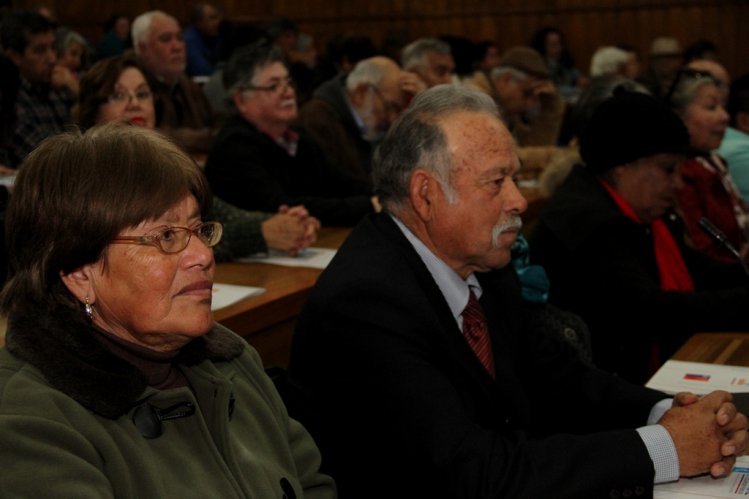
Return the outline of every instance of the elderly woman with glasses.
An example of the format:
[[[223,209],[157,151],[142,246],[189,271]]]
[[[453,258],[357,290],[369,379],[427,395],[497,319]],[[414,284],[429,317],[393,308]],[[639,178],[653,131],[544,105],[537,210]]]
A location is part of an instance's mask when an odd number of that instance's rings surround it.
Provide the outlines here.
[[[117,56],[97,62],[81,79],[79,98],[75,113],[79,124],[83,129],[115,121],[153,129],[157,125],[160,105],[151,90],[153,86],[150,75],[135,58],[127,56]],[[216,258],[221,261],[276,249],[295,255],[314,242],[319,226],[319,221],[309,215],[303,206],[289,208],[282,206],[277,214],[242,210],[215,197],[212,215],[224,224],[225,232],[224,237],[215,250]]]
[[[747,253],[749,237],[749,211],[742,200],[723,160],[714,152],[720,145],[728,125],[729,117],[724,107],[725,84],[711,73],[685,68],[679,72],[667,98],[673,110],[681,117],[689,132],[692,147],[703,152],[703,156],[690,159],[681,166],[682,185],[678,192],[678,207],[685,222],[688,239],[695,248],[720,261],[733,264],[737,260],[734,253],[700,227],[700,219],[705,218],[725,234],[727,240],[744,259]]]
[[[0,485],[3,497],[335,497],[333,480],[319,473],[320,455],[307,430],[290,418],[271,380],[264,374],[258,354],[240,338],[212,321],[211,300],[215,265],[212,250],[222,237],[221,223],[204,220],[210,195],[202,173],[184,152],[155,132],[135,127],[107,126],[50,138],[28,157],[17,179],[7,215],[9,277],[0,299],[0,308],[9,318],[6,348],[0,351],[0,460],[3,464]]]

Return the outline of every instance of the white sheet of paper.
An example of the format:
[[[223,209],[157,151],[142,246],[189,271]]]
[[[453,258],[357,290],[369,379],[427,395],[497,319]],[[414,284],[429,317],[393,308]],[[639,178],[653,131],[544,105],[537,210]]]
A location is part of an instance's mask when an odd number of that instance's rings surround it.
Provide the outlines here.
[[[213,293],[211,310],[217,310],[230,305],[248,297],[258,295],[264,292],[265,288],[226,284],[215,282],[213,286]]]
[[[670,394],[674,394],[681,391],[688,391],[700,394],[708,393],[714,390],[724,390],[730,392],[749,392],[749,368],[745,367],[670,360],[664,364],[648,382],[646,386],[650,388],[657,389]]]
[[[253,256],[241,258],[236,261],[242,262],[254,262],[296,267],[307,267],[321,269],[325,269],[337,252],[336,250],[326,248],[310,247],[301,252],[301,254],[295,257],[291,257],[282,252],[273,251],[267,256]]]

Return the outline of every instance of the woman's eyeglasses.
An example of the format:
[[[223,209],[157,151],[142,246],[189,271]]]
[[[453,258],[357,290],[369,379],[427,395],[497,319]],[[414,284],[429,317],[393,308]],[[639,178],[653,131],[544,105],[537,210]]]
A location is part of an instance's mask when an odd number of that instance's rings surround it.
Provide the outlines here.
[[[195,234],[204,244],[210,248],[214,247],[220,242],[224,228],[220,222],[212,221],[202,223],[193,229],[185,227],[168,226],[157,229],[150,233],[142,236],[121,236],[113,239],[110,243],[134,244],[155,246],[164,253],[169,254],[178,253],[184,250],[188,245],[192,235]]]
[[[133,100],[142,103],[151,99],[152,97],[152,92],[148,89],[140,89],[133,93],[126,91],[116,91],[109,95],[107,99],[111,103],[120,105],[124,104],[127,105]]]

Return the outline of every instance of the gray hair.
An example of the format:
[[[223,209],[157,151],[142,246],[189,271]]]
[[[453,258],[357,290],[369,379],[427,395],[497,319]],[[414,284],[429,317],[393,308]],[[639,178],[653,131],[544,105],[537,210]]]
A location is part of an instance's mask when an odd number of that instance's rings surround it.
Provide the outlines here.
[[[148,37],[153,19],[157,17],[162,17],[176,21],[177,21],[174,17],[160,10],[156,10],[143,13],[135,18],[131,26],[131,36],[134,50],[136,55],[140,55],[140,44],[145,42]]]
[[[265,40],[262,40],[235,50],[228,62],[223,73],[223,83],[229,95],[236,90],[252,84],[252,82],[259,70],[266,66],[277,62],[284,63],[284,59],[282,51]]]
[[[450,55],[451,51],[449,44],[436,38],[420,38],[403,48],[401,58],[401,65],[404,70],[409,70],[415,67],[421,66],[425,63],[424,58],[427,53],[434,52]]]
[[[375,152],[373,160],[373,177],[376,193],[385,207],[392,211],[402,206],[409,196],[408,188],[411,175],[415,169],[421,168],[432,172],[440,183],[449,202],[453,202],[457,199],[451,183],[451,173],[452,165],[446,138],[440,122],[453,114],[466,111],[484,113],[499,118],[498,109],[493,99],[484,92],[464,86],[448,85],[438,85],[419,94],[390,128]]]
[[[346,88],[349,92],[353,92],[359,85],[364,84],[372,85],[378,87],[386,75],[387,71],[386,67],[382,64],[378,62],[377,57],[365,59],[357,63],[353,70],[349,74],[346,79]]]
[[[528,77],[528,74],[513,67],[507,66],[499,66],[492,69],[490,74],[490,78],[493,82],[506,74],[508,74],[512,77],[513,81],[521,81]]]
[[[603,75],[619,73],[621,67],[627,60],[629,56],[628,52],[622,49],[612,46],[605,46],[598,49],[591,58],[591,63],[589,72],[591,77],[603,76]]]
[[[722,89],[722,82],[707,72],[686,68],[682,68],[678,74],[668,95],[668,103],[672,109],[677,114],[683,119],[687,108],[695,97],[697,92],[703,85],[710,84],[715,85],[718,89]]]

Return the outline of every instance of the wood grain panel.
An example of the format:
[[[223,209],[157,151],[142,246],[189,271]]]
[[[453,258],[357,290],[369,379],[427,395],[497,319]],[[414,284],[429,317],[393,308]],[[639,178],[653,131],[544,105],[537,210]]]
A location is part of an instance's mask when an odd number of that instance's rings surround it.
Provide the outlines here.
[[[302,30],[313,36],[320,50],[334,34],[356,31],[369,36],[377,43],[381,43],[387,32],[393,28],[405,30],[409,38],[447,34],[467,37],[475,41],[488,38],[495,40],[504,48],[518,44],[526,44],[535,30],[550,24],[558,26],[565,32],[572,53],[580,68],[588,69],[590,56],[599,45],[627,43],[637,47],[645,64],[651,41],[657,36],[667,34],[677,37],[684,46],[703,37],[718,43],[722,60],[733,76],[749,71],[749,58],[746,53],[749,36],[744,28],[749,20],[749,2],[742,0],[501,0],[357,0],[221,0],[228,19],[265,23],[276,16],[287,16],[297,21]],[[149,9],[157,8],[172,13],[184,24],[195,1],[181,2],[174,0],[102,0],[95,3],[84,0],[46,0],[46,4],[53,8],[61,22],[72,27],[93,40],[98,39],[104,21],[115,11],[132,16]],[[39,4],[39,0],[17,0],[12,4],[21,7]]]

